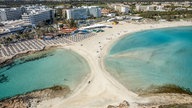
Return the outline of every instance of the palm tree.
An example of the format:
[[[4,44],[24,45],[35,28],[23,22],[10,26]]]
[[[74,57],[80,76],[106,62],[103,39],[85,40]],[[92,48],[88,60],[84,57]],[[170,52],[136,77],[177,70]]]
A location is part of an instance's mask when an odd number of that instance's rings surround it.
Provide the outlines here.
[[[43,37],[43,32],[40,28],[35,30],[38,37],[39,39],[42,35]]]
[[[16,40],[16,35],[14,34],[12,34],[9,36],[13,42],[14,41]]]
[[[30,36],[29,32],[25,32],[21,34],[21,38],[24,39],[29,39],[30,38],[29,34]]]
[[[17,41],[21,39],[21,36],[20,35],[16,35],[16,39]]]
[[[58,23],[59,23],[54,17],[54,23],[56,26],[57,31],[58,29]]]
[[[8,36],[5,40],[5,44],[8,45],[12,42],[13,39],[9,37]]]
[[[45,28],[47,28],[47,33],[54,33],[54,27],[50,25],[49,26]]]
[[[6,42],[6,38],[5,37],[1,38],[4,40],[2,41],[4,45]]]
[[[3,44],[4,41],[3,38],[0,38],[0,44]]]
[[[77,27],[77,22],[76,24],[75,20],[71,19],[70,20],[66,20],[65,19],[64,24],[66,24],[66,26],[70,28]]]

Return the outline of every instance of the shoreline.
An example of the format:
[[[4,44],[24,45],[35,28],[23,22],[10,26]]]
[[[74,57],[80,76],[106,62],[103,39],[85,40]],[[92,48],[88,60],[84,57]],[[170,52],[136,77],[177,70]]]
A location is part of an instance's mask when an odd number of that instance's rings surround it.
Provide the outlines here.
[[[108,47],[110,48],[108,48],[106,53],[108,54],[112,47],[119,41],[127,36],[131,35],[132,34],[145,31],[152,30],[165,29],[171,28],[184,27],[191,27],[192,25],[186,25],[188,26],[183,25],[185,26],[175,26],[169,27],[155,28],[150,29],[140,30],[136,31],[125,34],[124,34],[118,38],[119,39],[112,41],[114,42],[110,42]]]
[[[132,31],[134,32],[124,33],[115,39],[110,40],[110,42],[105,46],[104,47],[103,51],[102,51],[100,63],[102,68],[105,70],[106,70],[107,74],[109,74],[113,77],[124,86],[125,86],[117,77],[113,76],[113,74],[107,71],[107,67],[106,69],[104,58],[105,59],[107,55],[109,55],[110,52],[113,46],[118,42],[124,38],[133,34],[140,32],[142,32],[150,30],[166,29],[172,28],[183,27],[192,27],[192,23],[188,25],[182,25],[170,26],[155,28],[148,28],[140,30]],[[143,95],[143,93],[147,95],[150,95],[147,90],[151,88],[147,88],[146,90],[136,91],[134,93],[138,95]],[[160,85],[157,87],[162,87],[168,85],[173,85],[171,84],[163,84],[165,85]],[[175,86],[183,88],[184,91],[185,91],[184,89],[188,89],[181,86],[175,85]],[[157,94],[155,93],[150,93],[153,94]],[[125,88],[129,89],[128,87]],[[131,91],[133,92],[134,91],[130,90]],[[178,94],[180,93],[175,93]],[[159,94],[161,94],[160,92]]]
[[[13,57],[10,61],[10,64],[6,64],[5,67],[8,66],[9,66],[16,61],[13,60],[17,59],[15,60],[19,60],[23,61],[18,64],[20,64],[31,61],[37,60],[48,56],[53,56],[51,55],[53,54],[49,55],[50,52],[54,52],[56,50],[65,50],[71,54],[75,57],[80,56],[81,58],[79,59],[83,59],[83,63],[85,63],[85,62],[84,58],[79,55],[78,53],[74,52],[71,50],[67,49],[63,49],[63,47],[61,46],[49,46],[51,47],[47,47],[42,50],[38,51],[29,52],[22,54],[17,55]],[[2,101],[9,100],[16,97],[24,96],[29,93],[32,93],[37,91],[41,91],[45,89],[47,89],[47,88],[43,88],[41,89],[36,89],[26,92],[18,94],[11,96],[4,97],[0,99],[0,103]],[[71,87],[70,85],[62,84],[59,86],[69,86],[67,87],[71,90],[70,91],[73,91],[74,90],[74,86]],[[75,85],[79,85],[79,82],[81,82],[86,76],[87,78],[87,74],[86,74],[84,75],[83,75],[80,81],[76,83],[78,84]],[[55,85],[55,84],[53,85],[49,87],[48,86],[48,89],[54,87]],[[2,72],[1,75],[4,75],[4,72]],[[71,92],[68,94],[69,96]],[[90,71],[86,72],[88,73]],[[91,69],[87,69],[89,70]]]
[[[0,67],[4,67],[12,63],[15,59],[25,56],[29,54],[32,54],[44,51],[51,50],[52,49],[62,47],[58,45],[59,46],[47,46],[40,50],[33,50],[20,53],[17,54],[13,56],[3,59],[4,60],[0,62]]]
[[[8,97],[0,100],[0,107],[12,107],[12,106],[20,108],[34,107],[33,105],[36,105],[33,103],[37,103],[36,104],[44,100],[51,99],[57,97],[61,96],[59,95],[67,96],[71,91],[69,87],[68,86],[64,86],[58,85],[56,86],[50,87],[42,89],[35,90],[28,92],[27,92],[23,94],[19,94],[12,97]]]
[[[104,48],[101,52],[100,57],[102,54],[101,60],[100,58],[100,62],[103,62],[102,59],[103,61],[102,57],[106,57],[105,56],[108,52],[110,50],[111,46],[112,45],[119,40],[132,33],[139,32],[145,30],[150,30],[151,28],[149,25],[148,28],[143,29],[139,29],[129,32],[123,33],[119,36],[116,36],[116,39],[113,39],[113,36],[112,39],[107,42],[107,44],[103,44],[102,48]],[[180,24],[172,25],[171,24],[176,22],[171,22],[171,23],[167,25],[154,28],[152,29],[166,28],[177,27],[186,26],[186,24],[182,24],[178,25]],[[192,23],[188,23],[187,27],[188,26],[192,26]],[[109,74],[109,72],[105,72],[105,70],[102,71],[106,74]],[[139,101],[142,103],[148,100],[148,99],[145,100],[144,98],[144,101]],[[110,76],[113,81],[114,78]],[[132,100],[129,102],[133,101],[135,100]],[[134,104],[131,106],[135,106]],[[94,106],[90,106],[88,107],[92,107]],[[85,58],[87,57],[85,56],[84,56]],[[83,43],[85,44],[84,41]],[[101,106],[103,107],[102,104]],[[178,23],[177,21],[176,23]],[[80,55],[82,55],[81,53]],[[140,100],[139,98],[138,100]],[[88,105],[90,105],[89,103]],[[137,96],[136,97],[137,99]]]
[[[64,97],[47,100],[38,103],[37,108],[62,108],[62,106],[66,106],[68,108],[74,107],[77,108],[101,108],[106,107],[111,104],[117,104],[123,101],[123,100],[127,100],[132,108],[137,108],[141,104],[147,104],[161,100],[158,104],[162,103],[177,102],[177,101],[181,103],[188,102],[192,102],[192,97],[185,97],[189,100],[181,101],[177,100],[173,102],[169,96],[165,97],[167,94],[162,96],[158,96],[142,97],[129,90],[125,87],[115,78],[108,72],[106,70],[105,65],[103,61],[105,57],[109,52],[111,48],[115,43],[129,34],[145,30],[164,28],[176,27],[185,26],[192,26],[192,22],[180,21],[178,22],[165,22],[154,24],[133,24],[122,22],[118,25],[113,25],[112,29],[106,27],[105,32],[96,34],[96,36],[86,39],[68,46],[64,45],[63,46],[64,49],[69,49],[77,53],[83,57],[87,62],[90,67],[91,71],[86,77],[70,95],[65,98]],[[181,98],[183,94],[178,94],[180,97]]]

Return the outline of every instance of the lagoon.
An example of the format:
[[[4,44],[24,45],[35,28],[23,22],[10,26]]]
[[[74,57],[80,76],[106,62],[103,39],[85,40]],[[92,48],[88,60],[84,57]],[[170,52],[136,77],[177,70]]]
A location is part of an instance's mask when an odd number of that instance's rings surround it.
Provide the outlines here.
[[[0,99],[6,98],[7,97],[11,97],[16,95],[21,94],[35,90],[41,89],[54,86],[55,85],[65,85],[69,86],[71,90],[75,89],[81,81],[87,75],[90,70],[88,65],[86,61],[81,56],[76,53],[69,50],[61,49],[51,49],[53,50],[44,51],[33,54],[15,59],[13,63],[11,65],[1,68],[0,69],[0,75],[5,75],[8,79],[0,84]]]
[[[149,30],[139,32],[128,35],[114,44],[105,59],[105,65],[107,70],[117,79],[124,85],[129,89],[136,92],[141,89],[146,89],[153,85],[157,85],[172,84],[191,89],[192,91],[192,83],[191,85],[192,79],[192,27],[177,27],[173,28],[169,28]]]

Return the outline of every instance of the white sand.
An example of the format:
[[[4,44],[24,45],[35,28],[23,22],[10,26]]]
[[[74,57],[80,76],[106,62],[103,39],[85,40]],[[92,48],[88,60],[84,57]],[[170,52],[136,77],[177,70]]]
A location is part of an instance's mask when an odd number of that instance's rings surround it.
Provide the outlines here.
[[[108,105],[113,104],[118,104],[124,100],[127,100],[130,104],[132,108],[136,108],[137,107],[137,103],[146,103],[150,102],[152,98],[144,98],[140,97],[136,94],[128,90],[108,73],[104,68],[103,63],[103,58],[106,54],[110,48],[112,44],[113,43],[119,39],[125,34],[131,33],[143,30],[158,28],[170,27],[183,26],[192,25],[192,22],[186,22],[182,21],[184,22],[163,22],[155,24],[131,24],[129,23],[121,22],[117,25],[113,25],[113,28],[104,28],[105,32],[99,33],[95,36],[69,46],[64,46],[64,48],[70,49],[78,53],[84,57],[87,61],[89,64],[91,71],[90,73],[78,87],[67,97],[53,99],[41,102],[38,106],[38,108],[106,108]],[[80,45],[83,44],[83,46]]]

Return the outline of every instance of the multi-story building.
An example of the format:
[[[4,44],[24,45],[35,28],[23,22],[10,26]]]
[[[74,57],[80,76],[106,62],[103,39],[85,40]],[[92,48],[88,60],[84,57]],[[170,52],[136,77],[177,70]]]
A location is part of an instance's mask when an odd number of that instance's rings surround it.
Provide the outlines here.
[[[52,19],[51,18],[51,13],[52,12],[48,11],[44,10],[46,11],[36,12],[28,13],[24,13],[22,16],[23,21],[27,22],[25,23],[30,23],[34,25],[38,25],[40,23],[44,21]]]
[[[88,16],[92,16],[97,18],[100,17],[101,17],[102,13],[101,15],[101,8],[100,8],[97,6],[88,6],[83,8],[89,9],[88,10]]]
[[[27,23],[31,23],[33,25],[37,25],[44,21],[51,20],[54,18],[54,10],[50,8],[43,6],[27,6],[29,7],[25,7],[25,12],[22,16],[23,21],[25,21]]]
[[[122,6],[121,7],[121,11],[119,12],[125,13],[125,14],[130,12],[130,7],[126,5]]]
[[[136,5],[136,11],[154,11],[155,9],[155,7],[150,5]]]
[[[191,6],[191,2],[187,1],[183,1],[185,2],[173,2],[173,5],[177,7],[190,7]]]
[[[21,18],[22,13],[21,8],[2,8],[4,9],[0,9],[0,21],[14,20],[22,19]]]
[[[115,10],[122,13],[126,14],[130,12],[130,8],[129,5],[119,4],[111,4],[110,7],[113,8],[115,9],[113,10]]]
[[[101,17],[101,9],[99,7],[95,6],[85,6],[78,8],[68,9],[66,10],[67,18],[68,19],[72,19],[76,20],[81,19],[86,19],[91,16],[99,18],[97,17]]]
[[[158,5],[136,5],[136,11],[165,11],[164,6]]]
[[[101,11],[101,13],[103,16],[107,16],[110,12],[110,10],[105,8],[104,7]]]
[[[88,12],[86,8],[81,8],[83,7],[79,8],[69,9],[66,10],[67,18],[68,19],[72,19],[76,20],[80,19],[84,19],[88,18]]]
[[[2,21],[6,21],[7,20],[7,16],[5,10],[6,9],[1,9],[0,12],[0,23]]]

